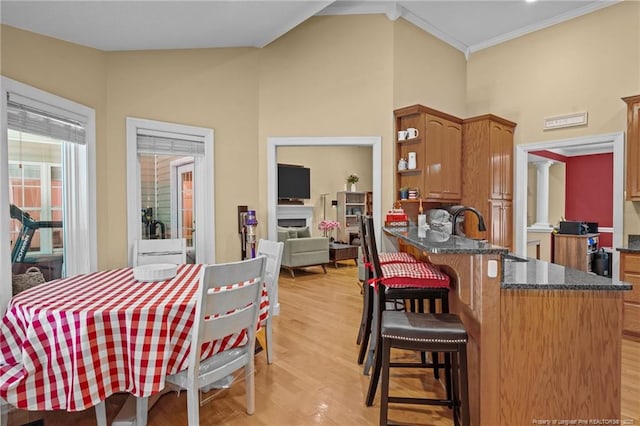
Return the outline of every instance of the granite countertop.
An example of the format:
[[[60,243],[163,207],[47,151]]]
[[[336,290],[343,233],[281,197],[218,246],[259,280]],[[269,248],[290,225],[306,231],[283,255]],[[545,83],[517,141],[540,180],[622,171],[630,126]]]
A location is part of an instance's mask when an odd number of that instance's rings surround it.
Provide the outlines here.
[[[640,235],[629,235],[628,238],[628,245],[624,247],[617,248],[618,251],[623,252],[640,252]]]
[[[411,225],[408,227],[382,227],[383,231],[404,241],[427,253],[438,254],[508,254],[508,249],[490,244],[485,241],[480,241],[453,235],[443,232],[432,230],[420,231],[416,225]]]
[[[583,290],[614,291],[631,290],[632,286],[628,283],[614,282],[609,278],[565,267],[560,265],[529,258],[525,261],[503,260],[503,277],[500,288],[516,290]]]
[[[501,289],[520,290],[582,290],[615,291],[631,290],[632,286],[628,283],[614,282],[609,278],[530,258],[525,259],[509,253],[506,248],[489,244],[485,241],[479,241],[432,230],[419,232],[418,227],[414,225],[407,227],[383,227],[383,231],[387,234],[398,238],[426,253],[437,254],[498,254],[502,256],[502,265],[503,271]],[[640,251],[640,238],[637,250]]]

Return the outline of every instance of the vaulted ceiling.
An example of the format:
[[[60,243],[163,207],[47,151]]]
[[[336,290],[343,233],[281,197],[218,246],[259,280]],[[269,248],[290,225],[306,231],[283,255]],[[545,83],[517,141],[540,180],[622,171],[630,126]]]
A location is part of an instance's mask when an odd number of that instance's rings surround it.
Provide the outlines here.
[[[594,11],[615,3],[620,0],[562,0],[529,2],[522,0],[482,1],[267,1],[209,1],[53,1],[1,0],[0,5],[0,20],[3,24],[106,51],[224,47],[263,47],[315,15],[365,14],[382,13],[392,20],[403,18],[467,54],[505,41]]]

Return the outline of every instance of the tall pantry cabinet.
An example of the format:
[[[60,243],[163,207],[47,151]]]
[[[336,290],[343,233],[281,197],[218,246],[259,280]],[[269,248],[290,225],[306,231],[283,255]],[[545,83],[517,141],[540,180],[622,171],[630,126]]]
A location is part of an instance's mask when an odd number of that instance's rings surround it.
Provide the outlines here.
[[[513,151],[515,123],[492,114],[488,114],[463,120],[462,129],[462,205],[472,206],[478,209],[484,217],[487,228],[487,239],[490,243],[508,248],[513,252]],[[471,214],[465,214],[465,233],[472,238],[480,238],[481,236],[477,229],[477,218]]]

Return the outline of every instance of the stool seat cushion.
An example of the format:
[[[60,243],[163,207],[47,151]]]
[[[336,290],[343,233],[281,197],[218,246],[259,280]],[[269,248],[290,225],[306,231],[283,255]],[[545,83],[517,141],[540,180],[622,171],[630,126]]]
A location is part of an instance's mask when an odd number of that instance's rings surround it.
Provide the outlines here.
[[[393,311],[384,311],[382,314],[381,327],[381,334],[382,338],[386,338],[420,342],[447,343],[457,344],[462,343],[466,343],[468,338],[466,330],[458,316],[453,314],[437,314]]]
[[[379,258],[380,264],[395,263],[416,263],[421,262],[411,254],[404,252],[386,252],[384,253],[379,253]]]
[[[392,263],[381,265],[384,285],[390,288],[409,287],[450,288],[450,277],[442,272],[434,265],[424,262],[416,263]]]

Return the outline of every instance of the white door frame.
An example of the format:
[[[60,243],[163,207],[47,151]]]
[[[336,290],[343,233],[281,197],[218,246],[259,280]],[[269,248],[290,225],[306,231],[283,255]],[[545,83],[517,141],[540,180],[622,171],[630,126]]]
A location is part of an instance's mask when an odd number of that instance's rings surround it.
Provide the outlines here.
[[[624,132],[613,133],[591,136],[516,145],[515,149],[516,153],[515,160],[516,180],[515,184],[514,229],[516,254],[526,257],[527,249],[527,217],[527,159],[529,152],[534,151],[565,147],[599,145],[610,142],[613,146],[613,237],[612,242],[613,248],[623,246],[624,206]],[[612,278],[614,282],[619,281],[619,252],[613,249]]]
[[[205,153],[203,157],[195,157],[194,174],[197,180],[194,184],[194,220],[198,225],[198,235],[195,235],[195,243],[196,263],[204,263],[211,264],[215,263],[215,248],[214,163],[214,133],[213,129],[197,127],[137,118],[126,117],[127,145],[127,220],[129,264],[132,265],[134,241],[140,238],[141,228],[140,207],[141,203],[140,186],[140,170],[137,149],[137,128],[164,132],[204,137]]]
[[[373,203],[373,215],[375,223],[381,224],[381,166],[382,137],[377,136],[370,136],[366,137],[268,137],[267,142],[267,160],[268,204],[267,208],[268,216],[268,236],[269,240],[277,241],[277,146],[298,146],[302,147],[315,146],[333,146],[337,147],[344,146],[356,147],[367,146],[372,147],[372,181]],[[380,242],[381,234],[381,226],[377,226],[376,231],[376,238]]]

